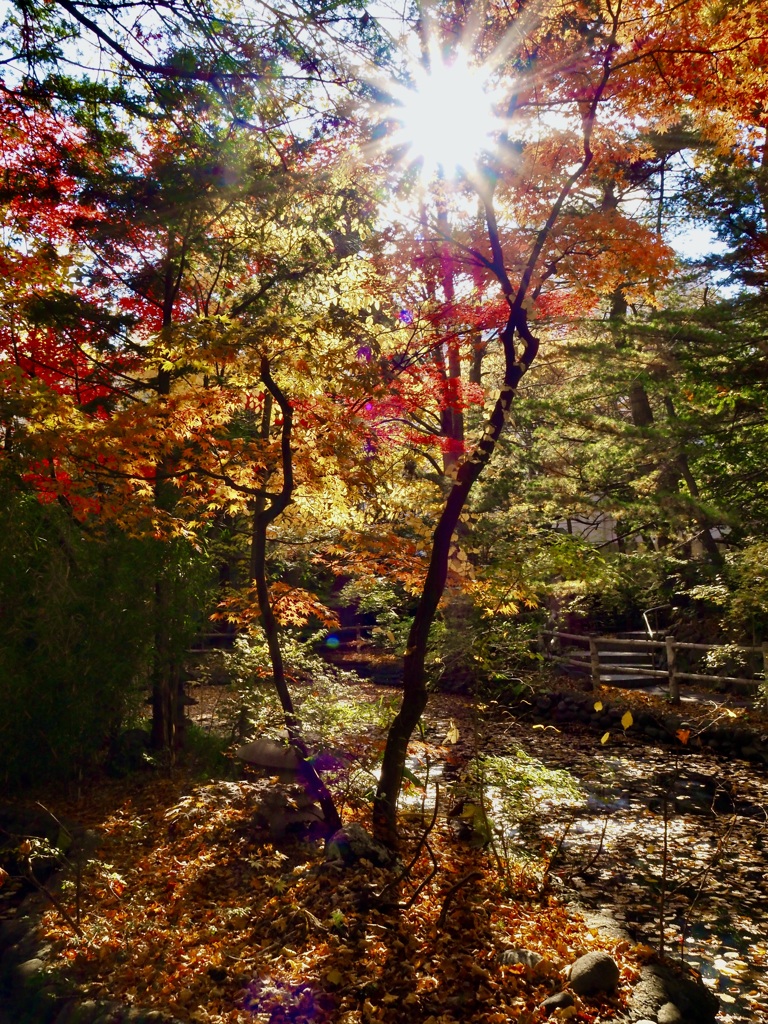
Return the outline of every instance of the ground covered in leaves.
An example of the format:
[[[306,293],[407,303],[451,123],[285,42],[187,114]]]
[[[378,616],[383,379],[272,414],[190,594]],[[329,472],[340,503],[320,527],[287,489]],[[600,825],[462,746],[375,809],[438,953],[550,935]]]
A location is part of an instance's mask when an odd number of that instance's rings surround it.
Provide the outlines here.
[[[83,931],[79,937],[53,906],[45,913],[42,928],[55,953],[56,972],[71,979],[86,997],[115,999],[169,1011],[182,1020],[220,1024],[352,1022],[532,1022],[543,1018],[538,1004],[563,985],[561,970],[591,948],[609,948],[621,966],[622,984],[617,997],[578,1001],[575,1020],[595,1023],[615,1019],[647,949],[598,937],[543,884],[542,860],[501,868],[496,856],[483,847],[464,817],[439,814],[425,844],[423,836],[434,815],[421,790],[412,785],[403,846],[405,878],[366,863],[350,869],[325,864],[322,840],[276,840],[253,820],[264,782],[254,777],[200,781],[189,769],[178,765],[170,774],[158,768],[123,779],[99,782],[73,802],[49,806],[54,814],[79,821],[99,834],[99,848],[84,866],[79,888],[71,877],[62,888],[65,904]],[[455,723],[463,704],[455,697],[448,708],[441,702],[427,730],[436,736],[414,744],[414,766],[432,765],[436,778],[443,763],[463,756],[459,743],[445,741],[443,714],[450,710],[454,741],[469,722]],[[535,968],[499,963],[500,952],[525,948],[544,957]],[[347,792],[344,815],[347,820],[364,819],[366,803]]]
[[[420,1024],[531,1022],[542,1020],[541,1001],[564,985],[562,970],[585,951],[608,948],[621,967],[622,980],[616,997],[578,1000],[572,1020],[595,1023],[616,1020],[663,924],[668,953],[685,952],[724,999],[723,1021],[759,1020],[766,1010],[764,853],[764,779],[750,766],[721,765],[710,755],[691,755],[681,769],[670,752],[638,745],[620,728],[604,746],[587,729],[553,730],[493,706],[480,713],[464,698],[437,694],[431,700],[422,733],[412,746],[409,769],[427,788],[409,784],[404,813],[404,878],[367,864],[345,869],[325,863],[322,839],[276,839],[255,813],[267,781],[232,765],[228,778],[202,778],[194,764],[158,767],[117,780],[97,780],[74,801],[48,802],[51,812],[80,822],[99,834],[99,850],[84,864],[79,887],[71,875],[63,884],[64,903],[83,931],[79,937],[53,906],[44,914],[43,932],[53,948],[57,973],[70,978],[84,995],[162,1009],[185,1021],[236,1024],[416,1022]],[[382,708],[381,689],[367,682],[347,693],[362,730],[348,736],[349,766],[335,781],[346,821],[366,821],[368,801],[356,773],[366,776],[381,740],[381,714],[365,717],[364,709]],[[697,778],[728,777],[729,802],[710,814],[673,804],[665,818],[657,802],[671,770]],[[570,903],[576,893],[586,906],[611,907],[638,939],[629,943],[592,932]],[[500,963],[499,954],[506,949],[527,949],[544,957],[535,968]],[[212,688],[197,708],[202,720],[217,714],[221,695]],[[660,892],[666,899],[666,919],[658,921]]]
[[[183,1020],[236,1024],[248,1022],[391,1021],[535,1021],[537,1004],[551,993],[559,969],[599,943],[580,921],[569,918],[560,902],[536,896],[530,880],[521,875],[517,891],[510,891],[484,853],[457,844],[446,828],[433,835],[432,851],[441,869],[417,896],[415,888],[433,869],[427,851],[413,868],[410,883],[392,887],[392,873],[368,865],[346,870],[324,865],[321,843],[270,843],[251,825],[257,788],[244,781],[195,785],[181,774],[175,780],[149,780],[127,795],[121,786],[113,791],[114,807],[90,821],[104,836],[104,845],[84,876],[82,939],[72,935],[54,910],[45,915],[44,930],[67,969],[87,993],[168,1009]],[[539,952],[546,960],[535,969],[498,964],[499,950],[517,946]],[[584,1004],[576,1020],[596,1021],[611,1019],[617,1002]],[[634,977],[638,952],[618,944],[616,952],[627,983]],[[445,902],[452,887],[472,872],[476,873]]]

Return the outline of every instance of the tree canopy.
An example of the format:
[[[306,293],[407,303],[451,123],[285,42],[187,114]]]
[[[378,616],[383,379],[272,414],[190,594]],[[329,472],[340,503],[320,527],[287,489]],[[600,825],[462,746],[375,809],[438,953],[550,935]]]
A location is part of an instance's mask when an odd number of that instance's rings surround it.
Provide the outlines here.
[[[9,3],[2,32],[1,126],[0,466],[11,516],[23,509],[35,537],[58,542],[80,570],[97,549],[145,562],[142,597],[126,581],[125,600],[140,618],[143,641],[132,681],[151,690],[155,745],[178,746],[184,723],[182,650],[212,614],[240,631],[264,631],[290,738],[307,765],[308,783],[332,807],[304,740],[282,651],[287,630],[335,621],[330,594],[336,580],[381,615],[398,608],[390,642],[404,654],[402,702],[389,734],[373,811],[380,836],[393,843],[407,746],[425,705],[436,624],[473,611],[480,639],[472,655],[484,671],[525,648],[535,610],[611,592],[617,603],[668,598],[670,587],[744,593],[764,545],[765,292],[768,16],[759,2],[607,0],[432,6],[396,17],[349,3],[218,4],[32,3]],[[719,242],[686,263],[674,239],[696,225]],[[612,520],[608,551],[583,539],[598,516]],[[36,563],[29,600],[43,602],[45,568]],[[47,586],[61,589],[64,571],[51,565]],[[19,652],[18,622],[6,631]]]

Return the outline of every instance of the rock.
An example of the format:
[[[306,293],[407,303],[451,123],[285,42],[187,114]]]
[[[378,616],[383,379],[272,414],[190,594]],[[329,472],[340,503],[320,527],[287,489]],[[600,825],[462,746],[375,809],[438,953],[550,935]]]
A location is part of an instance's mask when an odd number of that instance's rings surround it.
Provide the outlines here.
[[[500,953],[498,959],[501,964],[507,966],[522,964],[529,968],[534,968],[543,961],[542,956],[535,952],[524,949],[510,949]]]
[[[299,785],[290,786],[278,784],[266,789],[260,799],[254,815],[254,823],[258,826],[268,829],[270,838],[280,840],[290,833],[305,833],[314,827],[321,828],[325,822],[320,808]]]
[[[575,1005],[575,1000],[572,994],[562,991],[545,999],[540,1006],[548,1016],[558,1009],[562,1009]]]
[[[101,1005],[94,1000],[85,1000],[81,1002],[72,1001],[66,1005],[56,1020],[56,1024],[92,1024],[100,1014],[101,1010]]]
[[[665,964],[649,964],[641,968],[641,978],[630,995],[629,1008],[633,1017],[648,1019],[658,1019],[659,1010],[671,1003],[678,1011],[680,1024],[714,1024],[719,1008],[719,1000],[702,983],[691,976],[674,970]]]
[[[239,759],[255,766],[272,772],[287,780],[298,776],[301,759],[299,754],[293,747],[284,745],[266,738],[261,738],[236,749],[235,756]]]
[[[677,1006],[672,1002],[667,1002],[660,1007],[657,1014],[657,1024],[683,1024],[683,1018],[681,1013]]]
[[[14,971],[17,983],[24,985],[31,979],[36,979],[41,976],[45,966],[43,959],[35,957],[17,965]]]
[[[376,866],[385,867],[391,866],[396,861],[396,855],[383,844],[373,838],[363,827],[355,822],[339,830],[331,836],[326,845],[326,861],[341,863],[347,866],[351,866],[361,860],[367,860]]]
[[[616,988],[619,980],[619,968],[613,958],[607,953],[603,951],[593,951],[582,956],[573,964],[570,970],[570,987],[578,994],[586,994],[598,992],[609,992]]]

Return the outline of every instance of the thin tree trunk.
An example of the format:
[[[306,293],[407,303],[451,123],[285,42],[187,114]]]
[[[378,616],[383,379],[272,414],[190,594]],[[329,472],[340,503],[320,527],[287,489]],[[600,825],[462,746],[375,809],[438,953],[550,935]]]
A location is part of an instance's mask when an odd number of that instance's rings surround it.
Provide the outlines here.
[[[271,398],[277,402],[282,416],[281,443],[281,457],[283,480],[280,493],[270,498],[268,505],[266,498],[258,498],[253,524],[250,565],[251,578],[255,582],[262,627],[266,636],[272,669],[274,685],[280,701],[290,742],[301,757],[300,776],[307,791],[320,806],[326,823],[334,831],[341,827],[341,820],[331,795],[311,761],[308,749],[301,733],[301,727],[287,682],[279,635],[279,627],[271,604],[266,564],[267,533],[270,525],[285,509],[291,501],[294,483],[291,441],[292,410],[287,398],[271,376],[268,360],[264,356],[261,366],[261,379],[267,389],[269,406],[265,406],[265,416],[263,420],[268,436],[271,404]]]
[[[374,802],[374,828],[377,838],[393,846],[397,843],[396,814],[397,802],[402,784],[408,742],[426,706],[427,698],[425,663],[429,633],[446,583],[453,536],[472,487],[491,457],[505,422],[519,382],[538,352],[538,342],[528,331],[524,311],[511,313],[502,337],[505,352],[506,370],[504,383],[487,423],[483,437],[472,454],[461,465],[435,530],[427,575],[408,639],[404,660],[403,701],[388,733],[380,780]],[[515,359],[514,339],[516,332],[524,339],[524,353],[519,361]]]
[[[408,639],[404,658],[403,697],[400,708],[389,730],[373,809],[374,829],[377,838],[392,846],[397,844],[397,803],[402,784],[408,743],[426,705],[427,697],[425,663],[429,633],[446,584],[453,538],[471,489],[490,459],[508,417],[517,386],[538,352],[538,340],[529,332],[524,306],[527,284],[525,277],[515,296],[505,268],[491,193],[483,197],[493,258],[488,265],[499,281],[510,306],[508,320],[500,336],[505,360],[504,382],[485,427],[482,437],[471,454],[467,455],[458,467],[455,478],[435,530],[427,574]],[[521,339],[522,351],[518,359],[515,338]],[[537,258],[535,247],[531,259]]]
[[[712,565],[717,568],[721,568],[724,563],[724,558],[712,534],[712,525],[698,505],[694,505],[693,513],[698,524],[701,528],[700,537],[703,546]],[[677,465],[680,476],[685,482],[695,503],[700,500],[700,490],[691,470],[686,451],[681,451],[677,459]],[[673,402],[669,396],[665,396],[664,402],[668,417],[671,422],[677,421],[677,417]]]
[[[446,475],[452,475],[460,461],[460,453],[464,443],[464,419],[461,403],[461,368],[458,338],[452,335],[436,351],[436,360],[441,372],[443,391],[443,399],[441,411],[441,435],[448,442],[443,451],[443,470]],[[438,230],[443,239],[440,248],[440,277],[445,304],[450,311],[455,301],[455,277],[454,264],[449,245],[449,225],[445,205],[441,202],[438,211]]]
[[[155,637],[152,682],[152,717],[151,742],[154,749],[174,751],[182,746],[185,731],[184,688],[181,672],[172,644],[170,625],[173,615],[173,585],[166,570],[168,566],[166,555],[167,541],[158,541],[164,547],[155,582],[154,594]],[[163,301],[162,332],[168,335],[173,323],[173,307],[177,296],[185,261],[183,250],[176,267],[174,239],[169,235],[163,279]],[[158,463],[155,470],[154,502],[157,509],[168,512],[172,510],[177,500],[176,486],[170,480],[170,460],[166,454]],[[172,385],[171,371],[161,365],[157,372],[156,391],[160,404],[170,396]]]

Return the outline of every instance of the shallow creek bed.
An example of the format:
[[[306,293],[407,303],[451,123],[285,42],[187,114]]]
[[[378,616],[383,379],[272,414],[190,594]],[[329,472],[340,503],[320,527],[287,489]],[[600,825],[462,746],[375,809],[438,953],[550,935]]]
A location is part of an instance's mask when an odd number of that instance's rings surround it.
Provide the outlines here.
[[[456,766],[468,765],[477,749],[499,757],[516,756],[520,749],[549,768],[567,771],[582,791],[578,799],[535,795],[531,815],[518,826],[500,827],[496,840],[519,846],[521,855],[543,855],[554,888],[592,910],[607,912],[636,940],[659,950],[663,928],[665,953],[696,969],[722,1002],[719,1020],[726,1024],[768,1021],[768,777],[765,766],[687,748],[641,742],[618,724],[603,745],[600,734],[579,724],[546,725],[495,705],[478,714],[464,698],[438,694],[431,697],[427,739],[457,738],[450,757]],[[489,812],[503,795],[490,786],[485,797]],[[455,778],[463,770],[455,766],[447,772]],[[410,766],[419,769],[418,756]]]

